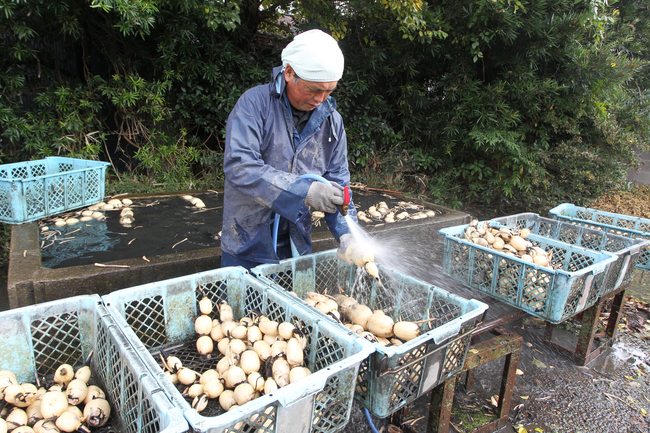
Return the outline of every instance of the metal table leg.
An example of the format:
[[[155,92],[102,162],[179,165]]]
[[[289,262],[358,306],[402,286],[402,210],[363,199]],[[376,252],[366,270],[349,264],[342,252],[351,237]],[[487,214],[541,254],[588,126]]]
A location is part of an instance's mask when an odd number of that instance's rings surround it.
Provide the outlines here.
[[[505,357],[505,361],[498,403],[499,418],[476,429],[473,433],[484,433],[493,432],[505,426],[508,419],[516,376],[516,370],[522,345],[522,337],[509,331],[503,330],[497,330],[499,334],[487,340],[471,346],[462,369],[458,374],[432,390],[427,429],[427,433],[448,433],[454,396],[455,385],[457,380],[463,372],[468,372],[468,380],[473,374],[473,370],[483,364]]]
[[[630,284],[625,284],[618,289],[600,298],[595,305],[582,312],[582,317],[581,328],[577,343],[575,348],[568,348],[558,343],[552,341],[555,325],[547,322],[544,335],[544,342],[549,345],[559,349],[562,351],[579,365],[583,366],[589,363],[615,342],[618,325],[624,304],[626,290]],[[596,348],[593,347],[599,319],[602,307],[606,301],[613,298],[612,308],[607,325],[606,333],[609,338]]]

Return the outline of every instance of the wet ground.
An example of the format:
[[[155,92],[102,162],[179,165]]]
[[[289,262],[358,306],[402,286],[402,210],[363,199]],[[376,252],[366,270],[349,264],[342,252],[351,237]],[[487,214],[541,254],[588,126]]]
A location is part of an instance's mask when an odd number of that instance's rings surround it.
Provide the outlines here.
[[[650,432],[647,415],[650,411],[650,383],[648,379],[650,346],[647,333],[621,332],[617,342],[611,349],[583,368],[544,347],[540,337],[544,329],[532,323],[524,321],[518,332],[524,337],[525,348],[520,361],[520,368],[524,373],[516,383],[513,404],[517,408],[510,413],[513,424],[525,428],[529,431],[562,432]],[[647,311],[643,315],[647,321]]]

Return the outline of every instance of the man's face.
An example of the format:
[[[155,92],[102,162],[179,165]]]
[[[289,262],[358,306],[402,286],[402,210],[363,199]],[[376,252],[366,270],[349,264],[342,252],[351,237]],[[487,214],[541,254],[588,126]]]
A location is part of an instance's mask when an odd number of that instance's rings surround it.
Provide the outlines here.
[[[306,81],[297,77],[290,65],[287,65],[284,74],[286,82],[286,87],[287,95],[292,106],[297,109],[303,111],[310,111],[314,109],[329,97],[331,93],[336,87],[338,81],[328,82],[314,82]]]

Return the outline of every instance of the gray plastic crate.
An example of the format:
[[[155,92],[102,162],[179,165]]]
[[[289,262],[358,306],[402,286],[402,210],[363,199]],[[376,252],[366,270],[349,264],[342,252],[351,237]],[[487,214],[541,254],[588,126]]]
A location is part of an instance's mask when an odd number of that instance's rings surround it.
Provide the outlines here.
[[[611,265],[618,257],[608,252],[600,252],[572,245],[552,239],[532,234],[528,236],[527,240],[553,254],[553,263],[559,265],[561,269],[553,269],[537,265],[499,251],[470,242],[464,238],[467,224],[439,230],[445,236],[444,243],[443,272],[465,284],[537,317],[553,323],[559,323],[595,304],[599,297],[606,280]]]
[[[535,213],[522,213],[493,219],[489,221],[506,227],[528,228],[535,234],[570,244],[580,246],[597,251],[609,252],[617,256],[617,260],[610,267],[608,276],[602,287],[600,296],[605,295],[630,282],[641,251],[648,246],[648,241],[644,239],[638,239],[622,236],[556,219],[545,218]]]
[[[39,160],[0,165],[0,222],[12,224],[21,224],[98,203],[103,199],[105,188],[105,174],[108,163],[104,162],[62,157],[49,157]]]
[[[650,219],[636,217],[577,206],[568,203],[564,203],[548,211],[553,218],[574,224],[610,233],[628,237],[634,239],[641,239],[650,240]],[[641,252],[636,265],[637,268],[646,271],[650,271],[650,243]]]
[[[421,325],[422,335],[396,347],[385,347],[379,344],[373,344],[375,351],[361,366],[357,380],[356,397],[369,411],[383,419],[454,375],[462,368],[470,342],[471,333],[480,321],[488,306],[476,300],[467,300],[436,287],[410,277],[379,268],[382,288],[364,271],[337,258],[336,249],[322,252],[282,261],[278,264],[257,266],[250,271],[264,282],[294,294],[284,293],[287,298],[298,299],[314,313],[335,323],[332,318],[323,314],[303,301],[308,290],[330,295],[338,294],[340,289],[372,309],[381,309],[395,320],[415,321],[436,317],[430,329],[425,323]],[[362,338],[355,334],[351,334],[344,325],[336,324],[352,338]]]
[[[169,401],[105,309],[98,295],[89,295],[69,298],[6,311],[0,314],[0,321],[3,325],[0,330],[0,370],[12,370],[20,382],[34,382],[36,376],[51,380],[58,366],[65,363],[79,369],[92,350],[91,366],[92,374],[91,383],[95,383],[104,390],[112,410],[108,425],[112,430],[127,433],[172,433],[189,431],[189,426],[178,409]]]
[[[265,432],[269,433],[334,432],[341,430],[348,423],[354,394],[354,381],[360,364],[373,351],[372,347],[350,339],[332,324],[317,317],[298,303],[286,299],[276,291],[252,276],[244,268],[228,267],[117,291],[102,297],[109,311],[172,402],[181,410],[195,432]],[[305,329],[309,342],[305,352],[306,366],[314,373],[300,381],[286,386],[271,394],[262,396],[228,412],[223,411],[216,400],[210,402],[205,410],[198,413],[164,374],[158,357],[161,348],[180,359],[184,365],[200,373],[215,366],[221,355],[208,360],[198,354],[195,347],[196,336],[194,326],[200,295],[199,286],[213,302],[223,299],[231,305],[236,319],[246,316],[252,311],[259,311],[275,321],[289,321]]]

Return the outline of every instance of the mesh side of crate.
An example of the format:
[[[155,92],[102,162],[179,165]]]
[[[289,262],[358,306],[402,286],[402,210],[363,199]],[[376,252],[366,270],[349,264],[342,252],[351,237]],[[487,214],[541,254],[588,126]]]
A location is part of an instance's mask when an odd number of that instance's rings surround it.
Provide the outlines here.
[[[137,336],[143,343],[147,347],[161,347],[166,343],[167,339],[164,316],[163,300],[163,296],[155,296],[148,298],[134,300],[126,305],[125,312],[127,322],[141,324],[133,328]]]
[[[39,219],[99,202],[103,198],[104,192],[105,171],[108,163],[60,157],[48,157],[43,160],[9,164],[0,166],[0,221],[8,223],[22,223],[34,221]]]
[[[422,344],[407,352],[399,355],[394,361],[399,366],[415,361],[412,365],[392,375],[381,378],[377,377],[378,361],[374,356],[361,364],[357,380],[355,397],[365,406],[378,416],[385,416],[392,413],[405,404],[417,398],[420,394],[420,387],[425,361],[420,359],[427,353],[427,344]]]
[[[632,239],[642,241],[650,241],[650,232],[644,233],[632,229],[628,230],[621,227],[616,227],[597,224],[590,221],[584,221],[576,219],[568,219],[565,221],[569,221],[574,224],[583,226],[591,229],[604,231],[604,232],[619,236],[626,236]],[[646,271],[650,271],[650,242],[644,247],[642,248],[639,254],[636,267],[639,269]]]
[[[45,214],[45,209],[46,185],[42,182],[29,182],[24,185],[23,189],[24,193],[26,210],[26,219],[34,217],[40,214]],[[60,200],[58,201],[53,197],[51,205],[53,209],[63,209],[63,204]],[[56,191],[57,190],[56,186],[54,182],[48,186]],[[57,189],[63,190],[65,189],[62,186]],[[61,182],[61,178],[55,181]]]
[[[224,430],[227,433],[247,433],[252,432],[267,433],[271,433],[275,432],[275,428],[277,416],[277,410],[275,406],[269,406],[249,417],[245,417],[234,425]]]
[[[347,368],[329,378],[322,392],[318,393],[315,398],[314,413],[312,420],[312,432],[328,432],[341,430],[347,425],[350,415],[351,408],[350,397],[356,375],[357,376],[358,368]]]
[[[433,386],[461,368],[464,361],[469,340],[460,337],[459,331],[466,326],[472,329],[476,326],[477,320],[468,318],[472,314],[480,315],[488,306],[473,304],[469,308],[470,302],[422,282],[379,267],[381,286],[362,269],[339,260],[336,256],[336,251],[332,250],[280,262],[276,265],[263,265],[251,270],[255,275],[283,293],[294,292],[297,298],[305,299],[308,291],[331,295],[339,294],[340,290],[373,310],[380,309],[395,320],[414,321],[436,317],[429,329],[426,324],[421,325],[422,335],[399,347],[387,348],[375,344],[376,352],[360,365],[356,384],[356,398],[367,408],[377,416],[384,417],[416,399]],[[438,339],[434,334],[452,324],[454,330],[447,337]],[[397,373],[377,377],[383,371],[392,370],[409,363]],[[332,319],[309,307],[316,314]],[[355,333],[351,338],[358,338]],[[342,329],[349,331],[339,324]]]
[[[640,254],[644,251],[645,240],[634,239],[630,237],[617,235],[607,231],[599,230],[562,220],[545,218],[533,213],[523,213],[493,219],[489,222],[520,229],[526,227],[530,229],[532,233],[573,245],[576,245],[596,251],[605,251],[617,255],[618,259],[611,265],[608,276],[602,286],[600,296],[607,294],[630,281]]]
[[[545,320],[558,323],[595,304],[605,284],[610,265],[618,258],[614,255],[585,249],[533,234],[526,239],[550,253],[552,262],[559,270],[538,266],[495,250],[478,246],[465,240],[463,235],[466,225],[439,230],[445,237],[443,267],[445,273],[472,287]]]
[[[77,297],[16,309],[0,314],[4,327],[0,334],[0,368],[14,371],[21,382],[33,382],[35,374],[50,381],[60,364],[70,364],[76,369],[80,368],[91,352],[92,383],[98,385],[104,390],[112,408],[112,413],[107,428],[128,433],[142,432],[147,433],[163,432],[168,433],[188,431],[189,426],[182,418],[182,414],[166,399],[133,350],[117,329],[97,295]]]
[[[353,395],[354,380],[361,362],[371,352],[368,348],[351,341],[329,324],[318,320],[302,307],[269,290],[267,286],[251,276],[242,268],[224,268],[216,270],[118,291],[104,297],[110,311],[169,397],[182,410],[195,432],[248,432],[252,429],[263,432],[284,432],[288,416],[309,417],[311,426],[309,432],[336,432],[348,423]],[[212,359],[199,355],[195,347],[194,319],[198,313],[197,304],[205,296],[215,304],[225,300],[232,307],[236,319],[262,313],[271,320],[292,323],[306,335],[308,345],[304,351],[305,364],[313,373],[297,384],[289,385],[270,395],[261,397],[245,404],[236,411],[224,412],[216,401],[211,401],[204,412],[196,413],[174,385],[165,377],[158,359],[158,351],[163,348],[167,355],[178,357],[184,365],[200,373],[214,367],[221,357],[214,352]],[[287,413],[286,406],[310,394],[314,397],[309,414]],[[210,316],[215,319],[218,314],[216,308]]]
[[[122,415],[122,430],[126,433],[155,433],[164,428],[154,406],[140,385],[138,379],[142,372],[128,368],[127,360],[120,355],[120,349],[115,340],[111,339],[106,329],[102,327],[97,337],[97,349],[98,363],[101,367],[98,373],[106,387],[108,396],[114,403],[115,409]]]
[[[53,376],[59,365],[66,363],[71,359],[76,360],[83,359],[83,345],[86,345],[86,354],[88,347],[88,341],[82,341],[79,319],[79,311],[71,311],[55,315],[35,318],[31,324],[31,334],[37,373],[41,377]]]
[[[467,335],[454,341],[448,346],[445,355],[445,359],[443,365],[443,369],[441,374],[440,383],[455,375],[463,366],[470,345],[471,335]]]
[[[13,221],[15,218],[13,208],[11,205],[11,193],[12,191],[10,183],[0,183],[0,221]]]
[[[387,399],[388,405],[383,413],[392,413],[405,404],[405,402],[411,401],[419,396],[420,384],[424,368],[424,360],[422,360],[403,370],[397,373],[391,378],[392,386],[392,392],[389,399]],[[425,344],[404,354],[398,358],[397,365],[404,364],[417,360],[427,353],[427,345]],[[373,390],[380,387],[380,379],[373,385]],[[365,397],[371,401],[377,394],[370,394]]]
[[[580,207],[568,203],[564,203],[548,211],[553,218],[591,229],[639,240],[650,240],[650,219],[636,217],[593,209]],[[641,270],[650,271],[650,242],[639,252],[640,256],[636,261],[636,267]]]
[[[370,408],[373,413],[380,417],[388,416],[459,372],[462,368],[471,342],[471,332],[476,325],[476,321],[469,321],[462,328],[460,338],[453,338],[446,344],[438,345],[430,341],[416,347],[398,356],[394,356],[384,365],[382,359],[376,356],[372,357],[361,365],[357,379],[356,398],[365,406]],[[384,376],[377,376],[380,371],[384,371]]]

